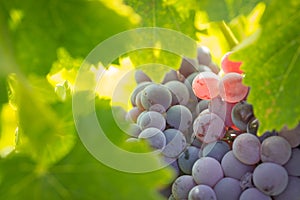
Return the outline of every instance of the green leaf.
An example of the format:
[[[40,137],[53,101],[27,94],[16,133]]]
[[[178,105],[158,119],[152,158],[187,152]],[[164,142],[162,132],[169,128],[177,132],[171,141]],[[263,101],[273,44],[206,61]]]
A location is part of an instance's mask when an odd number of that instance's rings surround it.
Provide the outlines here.
[[[143,199],[147,200],[158,199],[164,199],[154,190],[160,188],[170,180],[171,174],[169,170],[165,169],[159,171],[143,174],[131,174],[117,171],[106,166],[95,159],[90,155],[82,144],[79,141],[72,151],[61,161],[49,168],[45,168],[24,155],[13,154],[4,159],[0,160],[0,191],[2,199],[15,200],[32,199],[55,200],[61,199],[66,200],[87,199],[85,200],[105,199],[109,200],[122,199],[138,200]]]
[[[242,69],[247,73],[243,82],[251,87],[249,98],[249,102],[253,104],[255,114],[260,122],[260,134],[268,130],[279,130],[285,125],[291,128],[296,126],[300,119],[300,108],[299,104],[300,90],[296,89],[300,87],[299,76],[300,72],[299,68],[300,62],[300,39],[299,35],[300,29],[300,5],[299,1],[293,0],[282,1],[276,0],[267,8],[261,22],[262,28],[259,38],[252,44],[238,51],[232,58],[243,61]]]
[[[31,0],[27,1],[11,0],[13,1],[1,1],[0,6],[0,11],[4,17],[3,22],[5,26],[9,28],[6,35],[1,35],[5,41],[11,41],[10,47],[14,52],[14,58],[24,73],[47,74],[53,62],[56,58],[56,50],[60,47],[65,47],[74,57],[84,57],[100,42],[112,35],[132,27],[132,23],[128,20],[129,16],[121,16],[114,11],[108,8],[100,1],[72,0],[63,1],[47,0],[35,1]],[[2,45],[0,39],[0,51]],[[109,20],[106,19],[109,15]]]

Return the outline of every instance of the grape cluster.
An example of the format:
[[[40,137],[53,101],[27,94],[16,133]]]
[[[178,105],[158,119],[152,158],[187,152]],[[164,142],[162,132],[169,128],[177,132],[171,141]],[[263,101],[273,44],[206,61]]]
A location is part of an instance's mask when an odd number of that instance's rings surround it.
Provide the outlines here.
[[[169,163],[176,173],[176,177],[171,185],[163,189],[161,193],[170,199],[209,200],[281,200],[285,199],[292,200],[300,200],[300,124],[293,131],[285,128],[278,132],[274,131],[265,132],[262,136],[257,136],[259,122],[255,117],[252,106],[247,101],[249,88],[242,83],[244,74],[240,68],[241,62],[235,62],[228,59],[231,52],[224,55],[221,62],[221,72],[217,65],[212,62],[210,50],[206,47],[199,45],[197,59],[183,58],[179,71],[171,70],[166,73],[161,83],[155,83],[141,70],[136,71],[135,77],[137,85],[131,96],[131,103],[133,107],[126,115],[126,120],[131,123],[129,132],[132,137],[127,140],[146,140],[153,149],[161,151],[162,159]]]

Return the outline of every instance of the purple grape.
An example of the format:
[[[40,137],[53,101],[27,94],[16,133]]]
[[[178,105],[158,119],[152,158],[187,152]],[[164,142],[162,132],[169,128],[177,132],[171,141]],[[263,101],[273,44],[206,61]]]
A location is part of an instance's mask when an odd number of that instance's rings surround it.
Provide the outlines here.
[[[141,130],[140,126],[136,125],[138,124],[132,123],[128,125],[126,132],[127,134],[133,137],[138,137],[142,130]]]
[[[172,100],[172,95],[168,88],[162,85],[156,84],[153,83],[153,84],[146,86],[141,92],[141,101],[142,105],[145,109],[149,109],[152,105],[158,104],[162,105],[165,109],[166,110],[170,107]]]
[[[188,175],[185,175],[178,177],[174,182],[172,186],[172,195],[173,195],[175,199],[188,199],[188,196],[191,189],[196,186],[196,184],[192,176]]]
[[[171,70],[170,71],[166,73],[164,77],[162,82],[160,83],[164,84],[170,81],[177,81],[184,82],[185,78],[179,71]]]
[[[178,156],[179,154],[183,152],[187,144],[186,141],[185,137],[182,132],[176,129],[168,129],[163,132],[166,138],[166,145],[162,152],[163,155],[174,158]]]
[[[291,156],[289,160],[284,166],[290,176],[300,176],[300,149],[298,148],[293,148],[292,151]]]
[[[232,150],[225,154],[221,162],[221,165],[223,169],[225,177],[231,177],[239,180],[248,172],[253,172],[255,165],[247,165],[239,161],[234,155]]]
[[[299,177],[289,176],[288,184],[286,188],[283,192],[278,195],[273,197],[274,199],[275,200],[299,200],[300,196],[300,179]]]
[[[242,189],[240,186],[240,182],[234,178],[226,177],[222,179],[213,187],[217,197],[217,199],[228,200],[239,200],[239,197],[242,191]]]
[[[183,58],[182,59],[181,64],[179,70],[178,70],[183,76],[187,78],[190,75],[195,72],[197,72],[196,65],[197,67],[197,61],[194,59],[189,58],[185,57]]]
[[[134,90],[133,91],[131,95],[131,104],[134,106],[136,106],[136,98],[137,94],[141,91],[147,86],[152,84],[152,82],[143,82],[139,84],[138,84]]]
[[[271,162],[276,163],[282,165],[286,163],[289,159],[291,156],[291,147],[287,140],[286,141],[283,137],[277,136],[272,136],[267,138],[263,141],[263,142],[261,146],[261,160],[264,162]]]
[[[286,170],[280,165],[274,163],[266,162],[258,165],[255,169],[253,173],[253,182],[256,188],[260,190],[262,192],[267,195],[273,196],[278,195],[284,191],[287,186],[288,182],[288,175]]]
[[[161,150],[165,147],[166,143],[166,139],[165,136],[162,131],[156,128],[151,128],[153,127],[145,129],[139,134],[138,138],[140,139],[144,139],[149,142],[150,146],[155,149]]]
[[[242,101],[240,102],[235,104],[232,109],[231,116],[233,124],[241,130],[244,131],[248,130],[247,129],[247,125],[252,118],[254,118],[253,109],[252,105],[246,102],[246,101]]]
[[[296,147],[300,145],[300,122],[296,127],[292,129],[287,129],[289,128],[285,127],[280,131],[279,132],[278,134],[286,139],[290,144],[292,148]]]
[[[188,146],[186,150],[179,155],[178,159],[178,163],[179,167],[183,173],[188,174],[188,175],[192,174],[192,170],[194,163],[200,158],[198,157],[199,151],[200,149],[196,147],[192,146]]]
[[[143,130],[147,128],[153,127],[154,128],[160,129],[162,132],[165,129],[166,125],[166,121],[163,115],[157,112],[151,111],[149,111],[145,113],[140,117],[137,119],[139,119],[137,123],[141,128]]]
[[[206,185],[198,185],[194,187],[193,187],[189,193],[188,198],[190,200],[217,200],[216,194],[215,194],[214,190],[210,187]]]
[[[159,104],[153,104],[155,105],[151,105],[149,109],[149,111],[153,111],[163,114],[167,113],[166,112],[165,108],[161,105]]]
[[[209,186],[212,187],[220,180],[223,178],[223,172],[222,168],[220,164],[216,159],[209,157],[202,157],[195,162],[193,167],[192,170],[192,176],[193,176],[196,183],[199,184],[204,184]]]
[[[210,50],[208,47],[204,46],[199,46],[197,49],[197,59],[198,63],[204,65],[209,66],[212,61]]]
[[[203,110],[208,109],[208,107],[210,100],[202,100],[200,101],[199,101],[195,109],[195,110],[197,117]]]
[[[260,152],[261,144],[258,138],[252,134],[248,133],[244,133],[239,135],[234,140],[232,149],[235,156],[235,157],[243,163],[250,165],[258,163],[260,160]]]
[[[242,192],[241,196],[240,196],[239,200],[272,200],[272,198],[271,197],[266,195],[260,191],[256,188],[250,188]]]
[[[189,93],[188,89],[185,84],[181,83],[183,82],[175,81],[170,81],[165,84],[165,86],[171,91],[172,95],[172,105],[180,104],[182,105],[186,105],[188,103],[189,99]]]
[[[227,142],[221,141],[215,141],[215,142],[205,145],[202,151],[202,156],[205,157],[210,157],[214,158],[220,162],[225,154],[229,151],[230,151],[230,147]]]
[[[150,82],[152,81],[149,76],[145,74],[142,70],[136,70],[135,73],[135,77],[136,83],[139,83],[137,84],[144,82]]]
[[[139,116],[142,111],[139,109],[137,108],[139,107],[134,107],[126,113],[126,118],[125,116],[126,121],[131,122],[132,122],[136,123],[137,121],[138,116]]]
[[[213,113],[207,113],[203,114],[201,113],[195,120],[193,124],[193,128],[195,136],[201,141],[205,143],[210,143],[218,140],[219,139],[223,138],[223,137],[225,133],[225,128],[223,120],[220,117]]]
[[[192,115],[189,109],[182,105],[176,105],[174,106],[173,106],[168,109],[166,119],[169,126],[179,130],[183,132],[187,130],[190,127],[192,123]]]

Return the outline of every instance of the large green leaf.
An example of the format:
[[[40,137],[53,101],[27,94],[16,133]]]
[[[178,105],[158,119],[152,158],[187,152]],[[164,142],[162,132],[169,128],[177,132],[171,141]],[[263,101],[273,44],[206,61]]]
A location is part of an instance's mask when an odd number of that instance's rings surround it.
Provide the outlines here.
[[[59,1],[54,0],[28,1],[13,0],[11,1],[1,1],[0,7],[4,24],[8,26],[7,35],[0,35],[6,41],[11,41],[12,48],[14,51],[14,57],[23,72],[29,73],[46,74],[51,67],[52,63],[56,58],[56,49],[60,47],[65,47],[74,57],[84,57],[100,42],[112,35],[132,27],[132,25],[127,16],[121,16],[114,11],[108,8],[100,1],[73,0]],[[0,39],[0,46],[3,45]]]
[[[45,168],[32,160],[28,157],[16,154],[11,155],[5,159],[0,160],[0,191],[2,199],[13,200],[33,199],[54,200],[62,199],[65,200],[79,200],[84,199],[88,200],[103,199],[109,200],[122,199],[127,200],[153,199],[157,200],[162,198],[155,190],[168,182],[171,176],[169,170],[162,170],[145,174],[132,174],[120,172],[105,166],[91,156],[79,141],[74,149],[62,160],[50,168]]]
[[[262,27],[261,33],[257,40],[246,48],[242,49],[236,53],[235,58],[243,61],[242,69],[247,73],[243,82],[251,87],[249,98],[249,102],[253,104],[255,113],[260,122],[260,134],[265,131],[274,129],[279,130],[285,125],[291,128],[297,125],[300,119],[300,108],[299,104],[300,92],[299,88],[300,86],[299,78],[300,52],[300,3],[296,0],[290,0],[284,1],[276,0],[268,7],[261,23]]]

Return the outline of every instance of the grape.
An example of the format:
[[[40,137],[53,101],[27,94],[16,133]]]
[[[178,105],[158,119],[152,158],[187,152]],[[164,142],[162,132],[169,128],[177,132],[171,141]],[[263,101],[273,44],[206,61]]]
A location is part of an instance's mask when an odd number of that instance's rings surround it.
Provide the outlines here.
[[[260,160],[260,152],[261,144],[258,138],[255,136],[249,133],[245,133],[238,135],[235,139],[233,143],[233,148],[232,146],[233,153],[237,159],[241,161],[243,163],[250,165],[258,163]]]
[[[136,99],[135,104],[138,109],[144,111],[145,109],[142,104],[141,99],[142,92],[140,92],[136,95]]]
[[[137,94],[141,91],[147,86],[152,84],[152,82],[143,82],[139,84],[138,84],[134,90],[131,95],[131,104],[134,106],[136,106],[136,98]]]
[[[180,75],[180,72],[174,70],[170,70],[170,71],[166,73],[163,79],[162,84],[164,84],[170,81],[177,81],[184,82],[185,78],[181,73]]]
[[[186,81],[190,84],[188,85],[192,86],[193,81],[195,77],[199,74],[199,72],[195,72],[191,74],[186,78]]]
[[[188,195],[190,191],[196,184],[192,176],[188,175],[184,175],[179,177],[174,181],[174,182],[172,186],[172,195],[173,195],[175,199],[188,199]]]
[[[135,77],[136,83],[139,83],[137,84],[144,82],[150,82],[152,81],[149,76],[148,76],[141,70],[136,70],[135,73]]]
[[[216,194],[215,194],[214,190],[210,187],[206,185],[198,185],[194,187],[190,190],[188,197],[188,200],[217,200]]]
[[[294,148],[293,147],[291,156],[289,160],[284,166],[287,171],[289,175],[294,176],[300,176],[300,149],[298,148]]]
[[[218,84],[219,86],[220,77],[212,72],[201,72],[195,77],[192,84],[192,88],[196,96],[201,99],[206,99],[208,100],[213,98],[219,95],[219,89]]]
[[[272,200],[272,198],[271,197],[266,195],[258,190],[259,189],[254,188],[250,188],[246,190],[242,192],[242,193],[239,200]]]
[[[231,55],[232,53],[233,52],[228,52],[224,55],[223,56],[221,60],[221,67],[225,73],[235,72],[241,74],[244,72],[240,69],[240,67],[242,63],[242,62],[233,61],[229,60],[230,53]]]
[[[254,118],[251,118],[247,124],[247,129],[245,130],[249,133],[256,135],[257,134],[258,126],[259,128],[259,123],[258,119],[257,119],[253,117]]]
[[[165,129],[166,125],[166,121],[163,115],[157,112],[153,111],[148,111],[140,117],[137,123],[141,128],[143,130],[147,128],[153,127],[161,130],[162,132]]]
[[[215,72],[213,73],[218,74],[220,71],[220,69],[218,65],[212,62],[207,66],[212,70],[210,71]]]
[[[225,132],[225,129],[223,120],[215,114],[213,113],[206,113],[202,114],[200,113],[198,117],[195,120],[193,124],[193,128],[195,136],[201,141],[205,143],[210,143],[216,141],[224,136]]]
[[[183,76],[187,78],[189,75],[195,72],[197,72],[196,65],[197,67],[197,61],[194,59],[189,58],[185,57],[183,57],[181,63],[179,70],[178,70]]]
[[[209,48],[205,46],[199,46],[197,49],[197,59],[198,63],[204,65],[208,66],[212,61],[211,54]]]
[[[225,154],[229,151],[230,151],[230,147],[226,142],[222,141],[216,141],[212,143],[210,143],[203,148],[202,155],[204,157],[210,157],[214,158],[220,162]]]
[[[278,195],[273,197],[274,199],[275,200],[299,200],[300,194],[299,185],[300,187],[300,178],[298,177],[289,176],[288,184],[286,188],[283,192]]]
[[[240,185],[242,189],[243,190],[244,190],[248,188],[253,188],[254,186],[252,182],[253,177],[253,173],[247,172],[241,177],[240,181]]]
[[[219,93],[220,95],[225,101],[230,103],[234,103],[238,102],[242,100],[247,96],[248,92],[248,87],[244,85],[243,85],[242,81],[243,77],[240,74],[232,72],[231,73],[225,74],[219,82]]]
[[[164,165],[165,163],[170,164],[167,166],[169,166],[173,169],[174,173],[174,177],[176,177],[176,178],[180,175],[180,171],[178,163],[176,158],[172,158],[164,156],[163,157]]]
[[[261,149],[261,158],[262,162],[271,162],[276,163],[282,165],[284,164],[288,161],[291,156],[291,147],[289,143],[283,137],[277,136],[272,136],[267,138],[262,142]]]
[[[162,85],[156,84],[152,84],[147,86],[141,91],[141,102],[143,106],[145,109],[149,109],[152,105],[158,104],[162,105],[165,109],[166,110],[170,107],[172,100],[172,95],[168,88]]]
[[[255,187],[259,189],[262,192],[267,195],[274,196],[279,194],[284,191],[287,186],[288,182],[288,175],[285,169],[280,165],[274,163],[266,162],[258,165],[255,169],[253,173],[253,180]]]
[[[163,132],[166,138],[166,147],[163,149],[162,154],[168,157],[176,157],[185,149],[186,145],[186,141],[185,137],[182,132],[176,129],[168,129]]]
[[[216,96],[218,97],[213,98],[210,102],[208,106],[210,112],[217,114],[224,122],[226,127],[231,127],[233,124],[231,115],[233,107],[237,104],[233,103],[224,102],[220,96]]]
[[[209,157],[202,157],[195,162],[193,167],[192,170],[192,176],[193,176],[196,183],[199,184],[204,184],[213,187],[217,182],[223,178],[223,172],[222,168],[220,164],[216,159]]]
[[[252,118],[254,118],[253,109],[252,105],[244,101],[242,101],[240,102],[235,104],[232,109],[231,116],[233,124],[242,131],[246,131],[247,129],[247,125]]]
[[[134,107],[126,113],[126,121],[130,122],[134,122],[134,123],[136,122],[138,117],[142,111],[137,108],[139,107]]]
[[[176,200],[174,196],[171,194],[168,199],[169,200]]]
[[[156,128],[151,127],[151,128],[144,129],[139,135],[138,137],[139,139],[143,139],[147,140],[152,148],[156,149],[161,150],[165,147],[166,143],[166,138],[162,131]]]
[[[126,133],[133,137],[138,137],[138,136],[141,132],[142,131],[140,127],[141,126],[136,125],[138,124],[132,123],[127,127]]]
[[[165,108],[163,106],[159,104],[153,104],[155,105],[151,105],[149,109],[149,111],[153,111],[163,114],[166,112]]]
[[[193,146],[189,146],[184,152],[182,152],[178,158],[178,164],[182,172],[184,172],[186,174],[192,174],[192,168],[194,164],[199,158],[198,156],[199,152],[200,149],[196,147]]]
[[[192,123],[192,115],[189,109],[182,105],[174,105],[168,109],[166,119],[169,126],[179,130],[183,132],[187,130],[190,126]]]
[[[292,148],[296,147],[300,145],[300,123],[294,128],[289,130],[287,127],[284,127],[281,131],[280,130],[278,134],[286,139],[290,144]]]
[[[240,179],[248,172],[253,172],[253,171],[255,167],[254,165],[247,165],[239,161],[234,155],[232,150],[225,154],[221,162],[221,165],[223,169],[225,177],[231,177],[236,179]]]
[[[213,187],[217,197],[217,199],[228,200],[239,200],[239,197],[242,191],[241,187],[240,186],[240,182],[234,178],[226,177],[222,179]]]
[[[208,107],[210,100],[201,100],[201,102],[200,100],[196,106],[195,110],[197,117],[203,110],[208,109]]]
[[[200,64],[201,65],[197,65],[196,68],[199,74],[200,71],[201,72],[212,72],[212,71],[208,66]]]
[[[194,136],[191,136],[191,145],[196,147],[200,149],[201,148],[203,143]]]
[[[189,99],[189,92],[186,86],[182,83],[178,81],[170,81],[165,84],[165,86],[171,91],[172,95],[172,105],[178,104],[185,105],[188,103]]]

